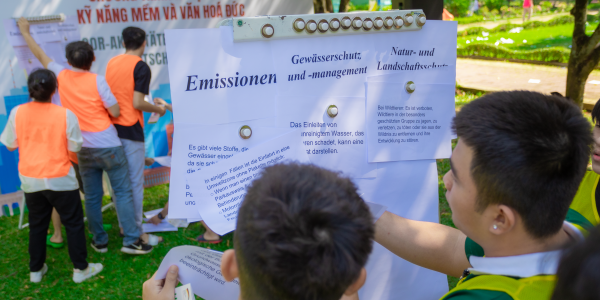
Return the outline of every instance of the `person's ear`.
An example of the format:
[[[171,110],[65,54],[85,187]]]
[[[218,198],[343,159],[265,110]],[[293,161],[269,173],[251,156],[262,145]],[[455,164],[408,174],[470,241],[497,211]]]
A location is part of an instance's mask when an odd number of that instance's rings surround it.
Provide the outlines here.
[[[221,261],[221,272],[224,279],[229,282],[239,277],[239,271],[236,257],[235,256],[235,252],[232,248],[224,252]]]
[[[122,44],[123,48],[126,48],[125,43],[123,41]]]
[[[515,227],[517,219],[517,213],[511,208],[505,205],[500,204],[496,206],[494,215],[495,215],[494,219],[488,230],[495,235],[500,235],[506,233],[510,231]]]
[[[96,59],[95,55],[94,54],[93,61],[93,63]]]
[[[344,293],[344,295],[349,296],[350,296],[358,292],[359,289],[365,284],[367,276],[366,268],[362,268],[359,277],[348,287]]]

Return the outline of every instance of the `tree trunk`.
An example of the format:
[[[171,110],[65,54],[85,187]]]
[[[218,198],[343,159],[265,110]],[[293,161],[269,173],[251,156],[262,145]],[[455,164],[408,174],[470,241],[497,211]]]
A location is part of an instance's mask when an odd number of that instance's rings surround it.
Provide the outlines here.
[[[339,8],[339,12],[347,12],[347,8],[350,1],[351,0],[340,0]]]
[[[325,8],[322,0],[313,0],[314,12],[315,14],[319,13],[323,13],[325,12]]]
[[[334,11],[333,7],[332,0],[325,0],[326,6],[326,12],[329,13],[333,13]]]
[[[578,106],[582,107],[586,81],[591,72],[598,64],[600,60],[600,48],[598,47],[600,40],[600,27],[597,27],[591,36],[586,35],[585,30],[587,19],[587,0],[576,0],[575,5],[571,12],[574,17],[574,27],[571,52],[569,58],[565,97],[571,98]]]

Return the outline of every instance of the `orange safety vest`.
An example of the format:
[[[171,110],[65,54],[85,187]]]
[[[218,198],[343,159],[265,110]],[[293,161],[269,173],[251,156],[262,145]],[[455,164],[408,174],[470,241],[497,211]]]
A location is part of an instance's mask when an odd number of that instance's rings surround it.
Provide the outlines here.
[[[56,178],[68,175],[71,167],[69,156],[67,134],[66,136],[67,122],[66,109],[51,103],[30,102],[19,106],[15,118],[16,131],[19,150],[19,159],[18,170],[21,175],[34,178]]]
[[[66,69],[59,73],[58,78],[59,87],[58,89],[61,100],[62,106],[72,111],[77,116],[81,130],[89,132],[100,132],[105,130],[112,124],[97,87],[97,74],[86,72],[78,72]]]
[[[142,111],[134,108],[133,103],[133,98],[135,85],[134,76],[134,70],[137,63],[142,60],[139,56],[124,54],[122,54],[111,59],[107,65],[106,74],[106,80],[112,92],[115,96],[120,106],[120,116],[117,118],[111,117],[112,123],[124,126],[132,126],[138,122],[144,127],[144,120]]]

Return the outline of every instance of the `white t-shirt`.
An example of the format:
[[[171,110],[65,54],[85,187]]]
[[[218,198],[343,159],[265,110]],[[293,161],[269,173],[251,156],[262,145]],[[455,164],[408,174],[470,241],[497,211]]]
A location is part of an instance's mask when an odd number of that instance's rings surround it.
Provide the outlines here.
[[[19,177],[21,181],[21,189],[27,193],[31,193],[44,190],[61,191],[71,191],[79,188],[74,169],[71,165],[69,172],[66,176],[54,178],[36,178],[24,176],[19,173]],[[79,126],[78,120],[74,113],[67,109],[66,112],[66,121],[67,125],[66,130],[66,134],[68,142],[68,150],[72,152],[77,152],[81,149],[83,141],[81,132]],[[0,137],[0,142],[9,148],[18,148],[15,118],[19,105],[11,111],[8,121],[4,130]]]
[[[83,148],[108,148],[117,147],[122,145],[117,133],[116,129],[112,123],[107,129],[99,132],[82,131],[83,143]],[[104,76],[97,75],[97,86],[98,92],[103,102],[105,109],[118,103],[106,81]],[[48,69],[54,72],[58,78],[59,73],[65,69],[65,67],[53,61],[48,64]],[[60,98],[57,92],[51,101],[55,104],[60,105]],[[74,68],[73,71],[80,72],[89,72]]]

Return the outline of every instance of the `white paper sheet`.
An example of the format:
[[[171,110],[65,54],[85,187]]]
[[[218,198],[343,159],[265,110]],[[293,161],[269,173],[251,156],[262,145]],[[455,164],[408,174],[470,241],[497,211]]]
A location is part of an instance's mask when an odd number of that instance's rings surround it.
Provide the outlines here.
[[[300,136],[296,130],[252,148],[229,159],[221,161],[212,166],[196,172],[190,176],[190,185],[192,192],[197,195],[196,200],[199,204],[199,210],[202,217],[208,227],[221,236],[235,230],[238,210],[246,193],[246,188],[260,173],[263,168],[279,163],[294,161],[302,163],[309,163],[309,158],[300,142]]]
[[[239,281],[236,279],[231,282],[226,282],[222,276],[220,270],[222,252],[219,252],[195,246],[178,246],[169,251],[162,261],[157,271],[155,279],[158,280],[165,278],[170,266],[177,265],[179,269],[178,276],[179,281],[183,284],[191,284],[193,292],[204,299],[209,300],[237,300],[240,293]]]
[[[342,172],[347,176],[357,178],[373,178],[377,176],[376,170],[377,166],[373,163],[368,163],[366,157],[367,153],[365,127],[365,99],[361,97],[305,97],[281,96],[277,98],[278,116],[278,127],[296,128],[300,129],[301,140],[308,154],[311,162],[321,167]],[[339,114],[333,118],[327,114],[327,110],[330,105],[336,105]]]
[[[165,30],[167,49],[169,73],[174,112],[174,121],[176,125],[180,123],[197,124],[223,124],[240,121],[271,117],[275,117],[275,100],[277,80],[271,57],[271,48],[267,42],[233,43],[233,32],[231,27],[220,27],[222,28]],[[214,83],[219,82],[218,89]]]
[[[156,162],[163,166],[171,167],[172,156],[161,156],[159,157],[155,157],[153,158],[155,162]]]
[[[27,74],[31,74],[33,70],[43,68],[43,66],[37,58],[33,54],[27,46],[18,46],[14,47],[15,53],[20,67],[26,70]]]
[[[44,23],[42,24],[30,24],[30,33],[34,40],[39,43],[54,42],[60,42],[60,37],[58,33],[58,27],[56,23]],[[25,46],[27,45],[18,27],[15,19],[5,19],[3,22],[6,34],[8,38],[9,42],[12,46]]]
[[[318,37],[298,39],[272,40],[275,65],[279,79],[278,85],[279,95],[307,96],[305,95],[365,97],[365,77],[386,74],[411,74],[424,70],[435,70],[434,78],[443,78],[444,82],[455,82],[457,22],[428,20],[427,25],[417,31],[372,33],[361,35],[354,35]]]
[[[378,177],[374,179],[352,179],[357,185],[362,198],[369,202],[374,202],[386,206],[388,211],[410,219],[433,222],[439,222],[438,202],[438,185],[437,168],[435,160],[421,160],[384,163],[378,163]],[[367,274],[367,280],[365,284],[359,291],[360,300],[398,299],[401,294],[401,299],[422,300],[438,299],[448,291],[447,279],[446,275],[414,265],[395,255],[377,243],[374,243],[374,248],[366,266]]]
[[[179,229],[167,222],[162,222],[156,225],[149,223],[143,223],[142,226],[144,233],[159,232],[177,231]]]
[[[373,217],[374,222],[376,222],[382,215],[387,209],[387,207],[383,205],[377,203],[371,202],[366,202],[366,203],[369,207],[369,209]]]
[[[367,88],[367,108],[366,112],[368,155],[369,162],[449,158],[451,154],[451,122],[454,115],[454,85],[448,84],[422,84],[416,85],[416,90],[411,94],[407,92],[403,84],[384,82],[369,82]]]
[[[250,121],[210,126],[187,124],[177,124],[174,131],[173,150],[171,164],[171,171],[169,195],[169,215],[173,218],[197,219],[202,217],[198,211],[198,202],[191,191],[188,176],[201,169],[211,165],[222,159],[228,159],[237,154],[276,137],[291,131],[289,128],[265,127],[275,125],[275,119],[261,119]],[[252,130],[252,136],[248,139],[242,139],[239,134],[239,129],[244,125],[248,125]]]

